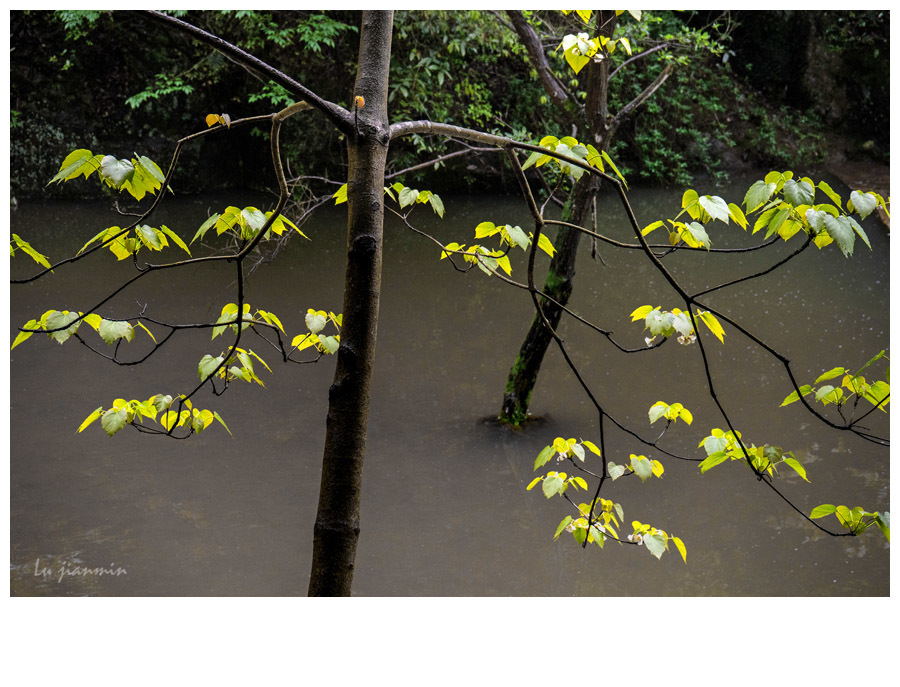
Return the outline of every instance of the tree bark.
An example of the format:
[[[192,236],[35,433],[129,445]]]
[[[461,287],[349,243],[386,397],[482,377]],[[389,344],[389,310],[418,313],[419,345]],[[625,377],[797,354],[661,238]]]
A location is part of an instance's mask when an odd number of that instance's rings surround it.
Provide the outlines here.
[[[500,421],[519,426],[527,419],[532,394],[546,352],[552,339],[551,334],[540,317],[536,314],[509,373],[499,416]],[[542,291],[556,303],[541,299],[542,310],[555,331],[562,315],[561,306],[566,306],[572,292],[576,261],[581,232],[560,226],[554,246],[556,250]],[[586,141],[591,143],[599,150],[607,149],[617,123],[608,111],[608,91],[609,73],[608,60],[592,62],[587,66],[587,97],[583,115]],[[584,226],[590,213],[593,198],[600,184],[593,175],[584,175],[574,188],[565,211],[566,220],[578,226]],[[615,30],[616,16],[613,11],[600,11],[596,13],[597,27],[595,33],[611,37]],[[522,19],[523,28],[514,21],[514,25],[523,39],[531,29]],[[542,74],[542,67],[538,64],[538,71]]]
[[[359,68],[354,95],[364,97],[364,107],[357,107],[355,130],[348,137],[348,245],[341,338],[333,384],[330,389],[320,492],[315,526],[312,564],[308,594],[320,596],[350,595],[360,526],[360,501],[372,372],[373,368],[381,281],[384,171],[389,141],[387,94],[393,12],[367,11],[363,15],[360,39]]]

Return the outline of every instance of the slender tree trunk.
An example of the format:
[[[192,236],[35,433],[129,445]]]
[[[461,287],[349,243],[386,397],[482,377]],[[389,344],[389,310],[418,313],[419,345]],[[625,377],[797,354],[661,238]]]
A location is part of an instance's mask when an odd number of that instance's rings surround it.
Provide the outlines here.
[[[527,418],[532,394],[546,352],[552,338],[541,318],[536,314],[509,373],[499,417],[501,421],[520,426]],[[555,331],[563,312],[557,304],[566,306],[572,292],[576,261],[581,232],[561,226],[555,244],[556,252],[551,262],[545,284],[542,291],[556,303],[542,299],[542,310]],[[608,103],[609,70],[607,59],[587,65],[588,88],[584,112],[585,139],[599,150],[606,150],[614,133],[613,118],[609,116]],[[564,220],[584,227],[591,211],[592,201],[599,185],[595,177],[586,175],[576,185],[565,210]],[[597,11],[597,33],[610,37],[615,30],[616,16],[613,11]],[[529,35],[526,27],[516,27],[522,37]],[[509,13],[515,21],[517,14]]]
[[[354,95],[364,97],[364,106],[357,109],[357,128],[348,138],[348,246],[341,339],[333,385],[330,389],[322,472],[309,590],[309,595],[349,595],[360,528],[360,500],[372,371],[373,367],[381,281],[384,170],[388,147],[387,94],[393,12],[368,11],[363,13],[359,58],[359,68]]]

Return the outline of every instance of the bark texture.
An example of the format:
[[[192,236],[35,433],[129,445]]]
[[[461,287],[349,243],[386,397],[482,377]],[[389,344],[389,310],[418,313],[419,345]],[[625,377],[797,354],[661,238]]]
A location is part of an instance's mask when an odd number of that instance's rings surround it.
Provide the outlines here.
[[[384,172],[389,140],[387,94],[391,39],[392,11],[366,11],[363,15],[360,37],[359,68],[354,95],[364,97],[364,106],[357,110],[354,129],[348,137],[348,239],[342,329],[334,380],[330,390],[318,511],[314,529],[314,542],[309,596],[350,595],[355,557],[360,528],[360,500],[371,382],[374,359],[381,282]]]

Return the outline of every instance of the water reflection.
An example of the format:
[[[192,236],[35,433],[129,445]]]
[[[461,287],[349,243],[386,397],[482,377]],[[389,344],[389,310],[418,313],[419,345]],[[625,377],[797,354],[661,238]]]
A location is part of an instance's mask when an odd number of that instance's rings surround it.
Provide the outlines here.
[[[608,496],[623,504],[626,517],[656,524],[680,536],[688,545],[688,566],[675,554],[658,561],[642,551],[610,544],[602,552],[551,540],[554,527],[567,512],[564,502],[525,491],[535,455],[557,435],[596,438],[596,417],[555,350],[548,357],[532,405],[544,421],[522,432],[501,431],[482,419],[497,411],[507,371],[532,313],[528,296],[474,271],[462,276],[440,262],[434,246],[391,222],[386,228],[384,285],[363,500],[363,519],[354,590],[359,595],[768,595],[888,594],[888,548],[880,534],[858,539],[825,537],[734,464],[721,466],[701,477],[695,465],[666,459],[663,480],[619,480]],[[202,397],[197,404],[218,408],[237,437],[213,429],[185,443],[122,432],[109,440],[99,428],[72,435],[89,411],[116,398],[180,392],[194,383],[198,359],[222,345],[185,333],[139,368],[116,368],[72,343],[61,347],[36,336],[11,353],[11,574],[13,594],[30,595],[294,595],[306,591],[331,361],[299,369],[274,366],[265,388],[237,387],[221,398]],[[814,248],[768,278],[710,295],[710,305],[732,313],[791,358],[801,383],[836,365],[858,366],[888,343],[888,240],[876,221],[864,223],[875,250],[860,247],[852,261]],[[779,480],[805,512],[822,502],[889,508],[888,453],[854,437],[825,430],[797,405],[777,409],[788,390],[781,366],[731,331],[724,344],[709,349],[724,404],[739,413],[740,428],[751,442],[781,444],[808,466],[812,486],[789,474]],[[696,456],[698,439],[723,422],[708,397],[696,349],[670,346],[626,359],[586,328],[567,321],[560,330],[586,377],[618,420],[651,435],[645,412],[654,401],[690,400],[695,424],[672,429],[669,449]],[[248,285],[247,301],[278,314],[289,333],[300,332],[306,308],[341,310],[343,210],[329,210],[273,264],[260,266]],[[618,342],[637,347],[643,338],[627,316],[639,304],[679,305],[638,255],[601,247],[605,265],[582,254],[572,307],[609,324]],[[111,316],[131,317],[148,301],[158,318],[186,322],[215,318],[224,303],[234,300],[230,270],[207,267],[195,274],[154,275],[108,305]],[[84,309],[104,293],[97,275],[121,280],[130,268],[100,254],[52,277],[12,291],[13,326],[52,308]],[[12,216],[13,229],[56,258],[75,251],[111,219],[103,206],[23,204]],[[527,225],[528,213],[514,198],[446,198],[447,218],[423,217],[422,225],[443,240],[470,241],[480,220]],[[777,246],[740,257],[676,255],[668,263],[697,290],[758,268],[792,248]],[[160,221],[189,238],[212,208],[267,201],[249,196],[178,199],[166,206]],[[128,575],[71,577],[58,584],[32,574],[36,559],[56,565],[77,559],[92,567],[118,564]],[[677,211],[680,193],[638,189],[632,196],[642,224]],[[625,241],[632,231],[604,201],[600,229]],[[615,433],[606,442],[611,457],[647,449]],[[712,234],[716,246],[740,245],[742,233],[723,225]],[[887,417],[870,415],[872,431],[887,434]],[[752,180],[738,180],[726,198],[737,198]],[[524,278],[524,253],[515,257],[513,276]],[[23,259],[16,259],[13,276],[31,269]]]

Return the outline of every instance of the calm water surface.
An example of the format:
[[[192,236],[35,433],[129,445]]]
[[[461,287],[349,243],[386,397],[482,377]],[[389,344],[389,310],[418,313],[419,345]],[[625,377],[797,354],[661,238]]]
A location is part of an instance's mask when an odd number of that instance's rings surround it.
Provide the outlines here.
[[[503,431],[483,420],[499,409],[506,374],[532,314],[529,296],[477,271],[457,274],[429,242],[390,221],[386,227],[384,281],[354,593],[364,595],[888,595],[890,550],[879,532],[856,538],[830,538],[817,531],[738,465],[723,464],[702,477],[695,464],[664,458],[616,431],[606,437],[609,459],[626,463],[631,452],[663,459],[663,480],[620,479],[604,494],[623,505],[627,521],[649,522],[681,537],[688,546],[688,565],[674,552],[658,561],[637,547],[578,548],[568,535],[555,542],[551,538],[567,504],[526,490],[535,455],[558,434],[597,440],[597,418],[554,348],[548,356],[531,407],[543,421],[521,432]],[[63,346],[35,336],[11,353],[11,586],[13,595],[301,595],[306,593],[332,358],[309,366],[284,366],[260,344],[252,344],[274,370],[260,373],[267,388],[236,384],[224,397],[197,396],[197,405],[219,410],[236,436],[232,438],[218,425],[186,442],[123,431],[109,439],[97,424],[78,436],[74,432],[90,411],[119,397],[140,398],[194,388],[199,358],[220,353],[225,343],[200,333],[181,333],[141,367],[116,367],[71,340]],[[792,359],[800,383],[811,382],[826,368],[859,366],[889,343],[888,236],[876,219],[864,222],[874,250],[857,243],[857,256],[846,261],[836,248],[809,251],[772,275],[709,296],[709,304],[732,314]],[[798,405],[777,408],[790,389],[780,366],[727,326],[726,345],[708,344],[721,399],[748,441],[785,446],[806,466],[812,484],[782,472],[778,483],[805,513],[822,502],[889,510],[888,451],[821,425]],[[698,441],[724,422],[707,396],[697,347],[674,346],[628,356],[571,320],[560,330],[589,384],[615,417],[649,437],[659,432],[647,422],[646,410],[657,400],[682,401],[693,411],[694,424],[673,427],[666,445],[675,452],[696,457]],[[345,213],[339,208],[324,212],[274,263],[262,265],[249,280],[246,298],[250,305],[277,313],[291,337],[302,330],[306,308],[341,310]],[[674,294],[636,253],[600,246],[605,265],[582,250],[572,307],[609,328],[624,346],[641,347],[644,336],[627,315],[639,305],[679,306]],[[109,317],[134,317],[146,303],[148,316],[175,322],[210,321],[235,297],[233,267],[205,267],[193,273],[153,273],[103,308]],[[31,284],[12,288],[10,342],[16,327],[50,309],[86,310],[133,272],[105,251]],[[12,213],[12,229],[56,260],[74,252],[103,227],[118,223],[104,204],[25,204]],[[528,225],[527,211],[514,197],[446,198],[447,216],[442,222],[420,209],[420,225],[443,240],[470,242],[479,221]],[[795,241],[743,256],[674,255],[667,263],[694,291],[761,268],[798,245]],[[207,215],[230,204],[266,204],[266,197],[232,194],[169,200],[158,219],[189,239]],[[680,192],[637,189],[631,196],[642,224],[677,213]],[[612,196],[601,202],[601,230],[624,241],[632,236]],[[747,245],[742,231],[716,223],[709,230],[716,247]],[[750,179],[711,192],[739,203]],[[872,431],[888,436],[887,416],[869,415]],[[34,268],[24,256],[13,261],[13,276],[24,276]],[[79,568],[125,570],[120,574],[65,575]],[[513,277],[526,279],[523,253],[515,255]],[[146,336],[138,333],[133,349],[146,351]]]

